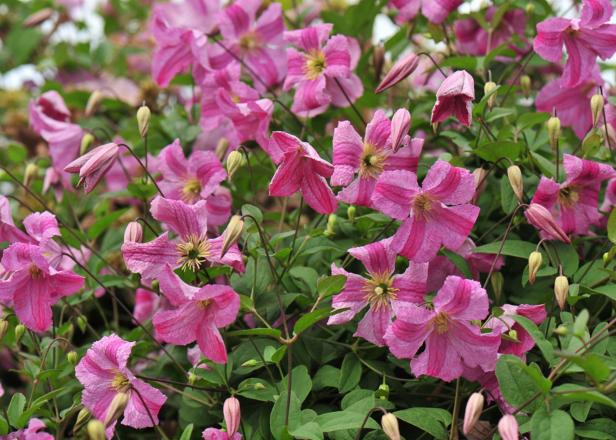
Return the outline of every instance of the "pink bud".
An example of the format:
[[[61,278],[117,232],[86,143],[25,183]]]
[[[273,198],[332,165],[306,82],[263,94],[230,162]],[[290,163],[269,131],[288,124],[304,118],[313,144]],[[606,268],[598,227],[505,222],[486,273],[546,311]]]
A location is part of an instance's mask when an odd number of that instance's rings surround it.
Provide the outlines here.
[[[516,418],[512,415],[509,414],[502,417],[498,423],[498,431],[502,439],[503,440],[519,440],[518,429],[518,424]]]
[[[431,121],[433,124],[441,122],[452,116],[458,119],[460,123],[466,126],[470,126],[472,119],[472,102],[475,98],[474,87],[474,78],[467,72],[463,70],[455,72],[446,78],[441,84],[436,94],[437,100],[432,111]]]
[[[375,91],[376,93],[380,93],[389,88],[395,85],[407,77],[417,68],[419,60],[416,54],[410,52],[409,54],[399,59],[385,76]]]
[[[398,109],[393,116],[391,126],[391,133],[392,147],[395,152],[400,148],[402,141],[407,134],[410,128],[411,122],[411,116],[407,109]]]
[[[235,397],[231,397],[226,399],[223,406],[223,412],[229,438],[230,438],[237,432],[239,427],[241,414],[240,411],[240,403]]]
[[[140,223],[133,221],[128,224],[125,230],[124,237],[124,243],[128,243],[132,242],[141,243],[143,236],[143,229]]]
[[[111,167],[118,156],[119,150],[119,146],[114,143],[110,143],[99,146],[68,164],[63,170],[70,173],[79,173],[80,177],[80,183],[84,181],[84,188],[85,192],[91,192],[100,180]]]
[[[473,393],[470,397],[467,403],[465,411],[463,426],[463,432],[466,436],[470,432],[479,419],[484,405],[484,396],[480,393]]]
[[[551,213],[543,206],[537,203],[531,203],[525,212],[525,215],[530,224],[541,230],[551,239],[556,239],[570,244],[570,240],[567,235],[557,223]]]

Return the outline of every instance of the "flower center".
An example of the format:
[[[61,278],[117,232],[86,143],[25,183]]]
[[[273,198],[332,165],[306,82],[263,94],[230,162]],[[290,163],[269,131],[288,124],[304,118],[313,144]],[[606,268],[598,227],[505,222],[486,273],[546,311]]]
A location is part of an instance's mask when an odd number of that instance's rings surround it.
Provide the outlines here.
[[[192,178],[187,181],[182,189],[182,197],[183,201],[188,202],[192,202],[199,198],[202,189],[200,181],[196,178]]]
[[[259,42],[257,37],[254,33],[250,32],[245,34],[240,38],[239,44],[240,48],[247,52],[251,51],[259,46]]]
[[[177,262],[184,271],[188,269],[196,273],[211,254],[211,245],[206,238],[193,235],[189,235],[186,240],[177,244],[177,250],[179,257]]]
[[[203,300],[198,302],[197,305],[200,308],[204,310],[208,308],[212,302],[212,300],[206,299],[208,300]]]
[[[567,186],[569,187],[564,187],[559,190],[558,197],[559,201],[561,205],[567,208],[571,207],[579,202],[580,196],[578,189],[572,186]]]
[[[306,76],[308,80],[313,80],[320,76],[325,69],[326,65],[325,56],[323,52],[318,50],[314,50],[307,54],[306,59],[304,70]]]
[[[130,386],[130,382],[129,381],[124,375],[120,373],[116,373],[112,381],[112,388],[118,392],[126,392]]]
[[[390,304],[390,301],[395,300],[397,296],[396,293],[399,289],[392,287],[393,279],[387,272],[382,274],[373,274],[372,279],[367,280],[362,290],[365,292],[365,300],[373,307],[377,309],[384,308],[389,308]]]
[[[30,277],[35,280],[42,279],[44,275],[42,270],[37,266],[34,264],[30,264],[29,269]]]
[[[360,168],[359,173],[361,177],[368,178],[375,178],[383,171],[385,163],[387,157],[384,151],[380,151],[373,145],[365,142],[360,160]]]
[[[438,334],[442,334],[448,331],[449,325],[449,318],[447,314],[443,312],[439,312],[433,319],[432,321],[435,329]]]
[[[426,194],[420,193],[414,198],[412,206],[412,210],[414,214],[425,218],[427,217],[432,209],[433,200]]]

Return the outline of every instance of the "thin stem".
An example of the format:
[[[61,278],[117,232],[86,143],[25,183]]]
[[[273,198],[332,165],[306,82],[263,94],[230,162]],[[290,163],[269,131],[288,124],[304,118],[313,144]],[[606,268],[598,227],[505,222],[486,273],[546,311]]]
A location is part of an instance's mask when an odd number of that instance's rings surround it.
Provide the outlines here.
[[[524,62],[516,75],[509,86],[502,99],[500,105],[502,107],[509,95],[513,88],[515,84],[518,80],[533,57],[534,53],[532,48],[526,52],[523,58],[526,58]]]
[[[384,408],[380,407],[375,407],[371,409],[370,409],[366,415],[356,434],[354,438],[354,440],[359,440],[361,436],[361,433],[369,419],[372,414],[376,411],[380,411],[384,414],[387,414],[387,412]]]
[[[165,198],[165,196],[153,177],[152,177],[147,168],[143,163],[136,153],[132,150],[132,148],[125,144],[122,143],[117,145],[123,148],[124,146],[137,161],[146,174],[150,179],[156,188],[159,194],[164,198]]]
[[[454,402],[454,406],[452,415],[451,430],[450,428],[449,440],[458,440],[458,432],[457,421],[459,416],[460,406],[460,377],[456,381],[456,385]]]
[[[364,126],[368,125],[362,115],[356,107],[353,102],[350,98],[347,92],[339,81],[338,78],[334,78],[335,81],[341,91],[349,104]]]
[[[418,56],[424,56],[428,57],[437,70],[445,77],[447,77],[446,73],[445,73],[439,65],[429,53],[425,52],[421,52],[416,55]]]
[[[199,390],[211,392],[224,392],[225,390],[224,388],[206,387],[199,386],[188,383],[166,379],[158,378],[137,374],[136,377],[144,380],[149,381],[160,383],[164,383],[168,384],[181,386],[188,387]]]

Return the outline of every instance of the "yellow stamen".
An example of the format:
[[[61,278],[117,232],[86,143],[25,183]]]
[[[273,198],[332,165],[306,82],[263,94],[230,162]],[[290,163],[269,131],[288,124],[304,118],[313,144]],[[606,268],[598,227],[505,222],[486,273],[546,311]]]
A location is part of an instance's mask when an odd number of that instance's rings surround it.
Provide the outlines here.
[[[308,80],[313,80],[319,77],[326,67],[325,55],[322,51],[316,50],[310,52],[306,57],[306,62],[304,68],[304,72]]]
[[[413,203],[413,213],[424,218],[428,217],[432,209],[432,205],[433,201],[427,194],[419,194],[414,198]]]
[[[239,45],[244,52],[248,52],[258,47],[259,45],[258,37],[253,33],[246,33],[240,38]]]
[[[44,275],[42,270],[37,266],[35,264],[31,264],[29,267],[29,271],[30,275],[31,278],[37,280],[43,278]]]
[[[361,177],[368,178],[373,178],[378,176],[383,171],[386,159],[387,159],[387,154],[383,151],[378,150],[374,145],[365,142],[360,159],[360,166],[359,173]]]
[[[127,391],[130,386],[130,382],[129,381],[125,376],[118,372],[114,377],[112,381],[112,388],[118,392],[123,392]]]
[[[202,189],[200,181],[196,178],[192,178],[187,181],[182,189],[182,200],[188,203],[192,202],[199,198],[200,198],[200,194]]]
[[[560,189],[558,194],[558,198],[562,206],[569,208],[578,203],[580,198],[579,190],[574,186],[568,186]]]
[[[390,301],[395,300],[397,296],[396,292],[400,289],[392,287],[393,283],[393,279],[387,272],[382,274],[373,274],[373,278],[367,280],[362,290],[365,292],[365,300],[376,309],[385,308],[390,308]]]
[[[179,243],[176,247],[179,257],[177,262],[184,271],[188,269],[194,272],[198,271],[202,265],[206,262],[207,258],[211,255],[211,245],[207,239],[207,238],[194,235],[190,235],[186,240]]]
[[[435,329],[438,334],[442,334],[448,331],[449,325],[449,318],[447,314],[443,312],[439,312],[433,319],[432,321]]]

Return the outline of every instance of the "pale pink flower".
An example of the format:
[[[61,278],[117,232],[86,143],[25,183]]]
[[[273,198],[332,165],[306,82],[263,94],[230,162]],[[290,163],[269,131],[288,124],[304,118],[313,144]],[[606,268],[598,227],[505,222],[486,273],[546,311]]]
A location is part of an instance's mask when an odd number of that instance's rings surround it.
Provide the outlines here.
[[[513,330],[518,341],[502,338],[498,351],[501,354],[512,354],[523,358],[527,352],[535,346],[535,342],[532,336],[519,324],[511,316],[522,316],[530,320],[537,325],[541,324],[546,318],[547,315],[544,304],[534,305],[522,304],[517,306],[506,304],[502,306],[503,314],[497,317],[493,317],[487,321],[484,327],[492,329],[494,333],[505,334]]]
[[[71,162],[64,167],[64,172],[75,173],[79,173],[80,180],[78,185],[82,183],[86,193],[91,192],[114,164],[119,155],[119,146],[112,142],[95,148]]]
[[[465,71],[461,70],[455,72],[446,78],[442,83],[436,93],[437,100],[432,111],[431,121],[433,124],[444,121],[451,116],[457,118],[459,122],[466,126],[470,126],[472,119],[472,102],[475,98],[473,77]]]
[[[225,431],[215,428],[208,428],[203,431],[202,436],[203,440],[242,440],[242,435],[238,431],[241,416],[240,411],[240,402],[234,397],[226,399],[223,405],[223,413],[226,427]]]
[[[47,428],[44,422],[37,418],[31,418],[28,423],[28,427],[15,432],[10,433],[5,436],[0,436],[0,440],[54,440],[54,436],[46,432],[41,431]]]
[[[138,288],[135,293],[135,301],[133,311],[133,316],[135,320],[143,324],[144,323],[151,319],[158,310],[168,308],[168,305],[164,298],[161,297],[149,289]]]
[[[420,58],[412,52],[399,58],[382,80],[375,90],[375,93],[380,93],[392,87],[412,74],[419,65]]]
[[[413,20],[421,8],[422,14],[431,22],[435,24],[439,24],[445,21],[451,12],[455,11],[459,5],[464,1],[462,0],[390,0],[389,6],[399,10],[395,20],[399,25]]]

